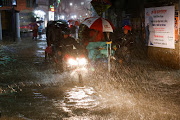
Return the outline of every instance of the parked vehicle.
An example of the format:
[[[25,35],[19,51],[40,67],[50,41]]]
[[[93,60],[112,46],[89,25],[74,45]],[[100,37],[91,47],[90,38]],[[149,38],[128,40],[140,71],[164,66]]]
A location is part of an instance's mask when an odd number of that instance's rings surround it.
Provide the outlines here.
[[[23,33],[32,32],[32,29],[30,25],[23,25],[21,26],[20,27],[20,32]]]

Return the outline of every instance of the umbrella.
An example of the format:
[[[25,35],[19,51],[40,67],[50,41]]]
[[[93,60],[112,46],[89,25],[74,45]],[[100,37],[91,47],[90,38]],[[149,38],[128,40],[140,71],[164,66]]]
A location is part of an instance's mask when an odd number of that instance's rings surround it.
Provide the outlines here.
[[[45,21],[42,20],[38,20],[40,21],[36,21],[36,23],[43,23]]]
[[[33,26],[37,24],[36,22],[33,22],[28,25]]]
[[[79,22],[77,21],[75,21],[75,26],[79,26]]]
[[[68,25],[68,21],[64,20],[60,20],[62,19],[56,21],[56,22],[61,24],[65,24]]]
[[[69,24],[77,26],[79,26],[79,22],[76,20],[71,19],[67,21],[69,22]]]
[[[94,29],[102,32],[113,32],[114,27],[112,23],[106,19],[99,17],[91,17],[86,19],[81,23],[87,25],[90,29]]]
[[[38,23],[34,22],[29,24],[30,28],[31,29],[36,26],[38,25],[36,24]]]
[[[68,20],[69,24],[72,24],[70,23],[74,20]]]
[[[73,21],[75,20],[70,19],[69,21],[68,19],[69,24]]]
[[[110,3],[109,0],[92,0],[91,3],[91,4],[95,10],[98,15],[101,16],[101,14],[105,11],[110,7],[111,7],[112,3],[111,5],[111,1]]]

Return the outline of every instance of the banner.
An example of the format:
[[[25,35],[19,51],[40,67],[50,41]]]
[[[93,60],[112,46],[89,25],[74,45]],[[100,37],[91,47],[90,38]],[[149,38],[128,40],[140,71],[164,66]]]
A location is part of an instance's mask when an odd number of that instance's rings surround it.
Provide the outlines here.
[[[178,41],[179,39],[179,11],[176,11],[175,14],[175,41]]]
[[[54,21],[54,12],[50,11],[49,12],[49,21]]]
[[[175,49],[175,32],[174,28],[175,24],[174,20],[175,18],[175,10],[174,6],[164,6],[164,7],[146,8],[145,11],[145,21],[146,39],[147,43],[148,41],[148,46],[156,47],[160,47],[165,48]]]

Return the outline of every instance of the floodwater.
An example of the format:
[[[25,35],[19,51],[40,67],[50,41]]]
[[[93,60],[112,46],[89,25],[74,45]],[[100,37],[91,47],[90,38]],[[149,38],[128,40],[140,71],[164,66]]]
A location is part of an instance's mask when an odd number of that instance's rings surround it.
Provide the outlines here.
[[[60,119],[68,120],[120,120],[180,120],[180,113],[180,71],[167,68],[152,64],[147,61],[143,63],[135,60],[136,64],[132,66],[118,67],[118,71],[114,76],[105,71],[99,71],[95,72],[89,71],[83,74],[83,82],[79,83],[76,73],[72,72],[54,73],[54,68],[53,64],[44,62],[44,50],[46,47],[45,36],[43,38],[37,41],[32,41],[31,39],[25,38],[22,42],[15,44],[1,45],[0,48],[1,53],[0,62],[1,67],[0,98],[0,102],[1,120],[62,120]]]

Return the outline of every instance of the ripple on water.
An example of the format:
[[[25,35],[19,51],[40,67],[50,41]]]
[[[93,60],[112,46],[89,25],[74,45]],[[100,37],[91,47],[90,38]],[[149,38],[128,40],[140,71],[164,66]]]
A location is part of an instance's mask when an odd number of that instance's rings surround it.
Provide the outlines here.
[[[99,98],[95,90],[91,87],[87,87],[83,86],[85,87],[77,87],[71,88],[71,89],[66,91],[65,95],[63,100],[53,100],[53,103],[55,107],[60,109],[64,110],[64,111],[69,113],[72,114],[73,110],[80,109],[85,110],[83,109],[88,109],[96,107],[99,103]]]

